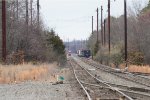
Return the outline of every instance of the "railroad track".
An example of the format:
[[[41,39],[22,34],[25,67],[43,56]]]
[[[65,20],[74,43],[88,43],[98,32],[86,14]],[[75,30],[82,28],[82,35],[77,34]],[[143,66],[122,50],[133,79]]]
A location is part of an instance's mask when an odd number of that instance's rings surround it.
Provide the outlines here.
[[[125,94],[117,88],[113,87],[110,85],[97,78],[94,76],[87,70],[83,67],[72,61],[71,60],[71,65],[73,68],[74,74],[76,79],[81,86],[85,92],[88,98],[88,100],[134,100],[131,97]]]
[[[92,71],[88,69],[87,71],[84,67],[83,66],[85,65],[81,66],[80,65],[80,64],[77,64],[80,63],[80,62],[77,63],[76,61],[74,60],[76,64],[81,67],[82,67],[82,71],[83,69],[84,68],[87,72],[89,74],[90,74],[97,79],[106,84],[114,88],[115,88],[125,94],[129,96],[130,98],[131,96],[133,100],[149,100],[150,96],[150,90],[148,89],[141,88],[135,87],[125,86],[127,85],[123,86],[125,85],[118,85],[108,82],[101,80],[99,77],[95,76],[95,74],[92,75],[91,72]],[[85,81],[81,81],[81,83],[83,83],[87,85],[93,85],[91,86],[95,85],[94,86],[99,88],[103,88],[104,87],[99,84],[91,83],[93,81],[90,81],[90,83]]]
[[[127,72],[123,72],[114,70],[114,69],[107,66],[94,63],[87,61],[89,60],[82,59],[81,60],[87,64],[92,66],[99,70],[100,70],[110,73],[119,77],[127,80],[130,81],[140,84],[145,86],[150,87],[150,79],[142,76],[143,75],[138,75]]]

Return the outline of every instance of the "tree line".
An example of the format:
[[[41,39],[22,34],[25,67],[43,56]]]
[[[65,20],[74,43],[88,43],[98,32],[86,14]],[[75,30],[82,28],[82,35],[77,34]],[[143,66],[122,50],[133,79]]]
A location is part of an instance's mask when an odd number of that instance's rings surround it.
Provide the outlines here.
[[[40,17],[40,13],[39,8],[40,10],[39,0],[6,0],[6,7],[7,19],[6,17],[7,23],[7,57],[11,56],[10,55],[19,51],[23,51],[25,56],[24,55],[25,61],[34,61],[32,60],[48,62],[54,61],[57,61],[62,63],[65,62],[65,47],[62,40],[61,40],[59,36],[58,37],[53,29],[51,29],[47,28],[43,21],[41,15]],[[2,11],[0,7],[0,19],[1,17]],[[2,22],[0,20],[0,26],[2,26]],[[1,48],[2,43],[0,42],[0,47]],[[0,27],[0,34],[2,30]],[[0,38],[0,40],[1,42],[2,40],[1,39],[3,38]],[[0,54],[2,50],[0,49],[0,50]],[[1,6],[1,1],[0,4]],[[0,36],[2,35],[1,33]],[[62,60],[63,58],[63,62]]]
[[[132,9],[128,9],[128,32],[128,63],[131,64],[139,65],[150,64],[150,44],[149,46],[150,42],[150,0],[148,4],[145,8],[141,8],[141,4],[137,3],[135,3],[133,8]],[[94,32],[90,37],[88,42],[88,46],[92,51],[95,56],[95,60],[96,60],[102,63],[107,64],[110,62],[111,63],[116,65],[114,66],[119,66],[120,64],[125,63],[124,60],[125,53],[124,52],[124,15],[120,15],[122,16],[116,18],[116,17],[111,16],[111,35],[110,40],[111,38],[111,50],[110,55],[109,57],[108,42],[108,27],[107,29],[108,24],[108,20],[106,17],[106,42],[107,42],[105,46],[102,46],[100,41],[99,46],[99,48],[96,47],[98,47],[96,41],[97,32],[95,30]],[[100,35],[99,34],[99,39],[101,39]],[[101,30],[99,30],[99,33],[101,33]]]

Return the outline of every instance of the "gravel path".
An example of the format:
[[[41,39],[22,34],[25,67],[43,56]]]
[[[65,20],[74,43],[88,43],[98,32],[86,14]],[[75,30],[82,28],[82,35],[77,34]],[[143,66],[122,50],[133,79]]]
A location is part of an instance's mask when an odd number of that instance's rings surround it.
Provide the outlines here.
[[[53,85],[53,84],[50,80],[42,81],[31,81],[25,82],[18,84],[6,84],[0,85],[0,100],[85,100],[85,98],[80,89],[80,88],[75,80],[73,75],[70,69],[68,68],[63,68],[65,69],[60,69],[60,73],[59,74],[63,75],[65,78],[64,84],[59,84]]]

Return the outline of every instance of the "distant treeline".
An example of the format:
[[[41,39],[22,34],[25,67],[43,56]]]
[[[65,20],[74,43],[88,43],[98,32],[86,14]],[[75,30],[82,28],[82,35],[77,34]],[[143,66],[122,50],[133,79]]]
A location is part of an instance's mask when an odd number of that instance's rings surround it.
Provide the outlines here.
[[[78,50],[87,49],[87,45],[88,41],[86,40],[74,40],[72,41],[64,42],[66,49],[67,52],[68,50],[72,52],[73,53],[77,53]]]

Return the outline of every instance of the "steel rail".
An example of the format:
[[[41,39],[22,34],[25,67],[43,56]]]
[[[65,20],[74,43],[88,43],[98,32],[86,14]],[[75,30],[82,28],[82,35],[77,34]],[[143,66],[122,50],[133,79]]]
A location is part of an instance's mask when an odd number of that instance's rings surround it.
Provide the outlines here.
[[[77,76],[74,68],[73,67],[72,63],[70,63],[73,69],[74,74],[76,79],[86,94],[88,98],[88,100],[92,100],[91,97],[83,85],[80,81]]]
[[[129,96],[125,94],[116,88],[115,88],[110,85],[106,83],[104,83],[106,82],[97,78],[93,75],[86,69],[82,66],[80,65],[75,61],[77,65],[84,69],[89,75],[98,81],[107,86],[112,90],[117,92],[123,96],[130,100],[135,100],[133,99]]]
[[[107,66],[99,64],[101,65],[99,66],[108,67],[106,69],[98,68],[98,65],[93,64],[89,62],[86,62],[81,59],[81,60],[87,64],[92,66],[98,69],[102,70],[106,72],[108,72],[112,74],[125,79],[131,81],[145,86],[150,87],[150,85],[148,85],[142,82],[140,82],[136,80],[132,80],[126,77],[123,77],[123,76],[109,70],[117,71],[113,68],[111,68]],[[148,79],[149,80],[148,78],[143,78],[145,77],[137,76],[140,78]],[[135,74],[129,73],[133,75]],[[119,72],[121,72],[120,70]]]
[[[118,88],[119,91],[121,91],[135,94],[140,95],[146,96],[150,98],[150,95],[148,94],[147,94],[140,92],[131,91],[123,89]],[[108,87],[104,87],[96,84],[92,84],[81,81],[81,83],[86,85],[93,86],[101,88],[111,89]]]

